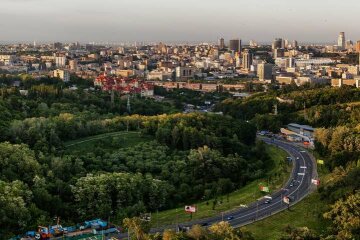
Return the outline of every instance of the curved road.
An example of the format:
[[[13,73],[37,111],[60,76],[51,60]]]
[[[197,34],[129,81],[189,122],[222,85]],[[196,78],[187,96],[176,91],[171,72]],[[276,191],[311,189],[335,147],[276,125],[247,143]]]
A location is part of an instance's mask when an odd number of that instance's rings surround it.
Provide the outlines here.
[[[227,212],[221,215],[205,219],[197,220],[180,224],[178,226],[174,225],[165,226],[160,228],[154,228],[150,230],[150,233],[162,232],[166,229],[178,229],[178,227],[190,227],[196,224],[207,226],[226,219],[233,227],[240,227],[265,218],[284,210],[300,201],[317,187],[311,184],[311,179],[316,178],[317,180],[317,173],[315,161],[312,155],[298,146],[288,142],[265,138],[261,138],[265,143],[275,145],[286,151],[293,160],[293,170],[290,178],[283,188],[271,195],[272,199],[271,203],[265,203],[266,199],[259,199],[255,202],[251,204],[246,208],[241,208]],[[283,196],[287,196],[291,198],[290,206],[283,202]],[[114,236],[126,239],[128,235],[125,233],[113,235]],[[231,216],[231,220],[227,219]]]

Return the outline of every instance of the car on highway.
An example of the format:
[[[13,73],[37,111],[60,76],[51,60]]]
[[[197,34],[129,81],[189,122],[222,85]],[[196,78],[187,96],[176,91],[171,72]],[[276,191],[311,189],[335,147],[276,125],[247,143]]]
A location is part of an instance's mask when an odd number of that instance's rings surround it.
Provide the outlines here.
[[[205,227],[203,226],[207,226],[210,225],[206,222],[202,223],[201,222],[201,226]]]
[[[227,220],[229,221],[234,219],[234,216],[231,216],[227,217]]]
[[[264,196],[264,199],[266,199],[265,204],[268,204],[272,202],[272,197],[270,196]]]
[[[190,226],[179,226],[178,229],[180,232],[186,232],[190,230]]]

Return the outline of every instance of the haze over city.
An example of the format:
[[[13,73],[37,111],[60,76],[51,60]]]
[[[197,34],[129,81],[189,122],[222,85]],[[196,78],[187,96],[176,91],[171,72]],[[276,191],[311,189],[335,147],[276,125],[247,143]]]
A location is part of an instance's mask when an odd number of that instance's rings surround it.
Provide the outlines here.
[[[265,1],[259,0],[250,1],[238,0],[209,0],[205,1],[177,0],[170,1],[164,0],[135,1],[129,0],[107,0],[101,1],[85,0],[2,0],[0,10],[1,42],[29,42],[33,41],[44,42],[48,41],[111,42],[139,41],[152,42],[158,41],[171,42],[187,41],[192,42],[206,41],[215,42],[219,37],[230,38],[240,38],[245,41],[253,39],[259,42],[269,42],[276,37],[282,37],[290,39],[297,39],[301,42],[335,43],[336,33],[345,30],[348,39],[357,39],[360,35],[360,30],[355,23],[359,21],[358,12],[360,8],[360,2],[356,0],[348,0],[342,3],[335,0],[304,0],[300,1],[270,0]]]
[[[109,0],[0,0],[0,240],[259,240],[360,240],[360,37],[359,18],[360,0]]]

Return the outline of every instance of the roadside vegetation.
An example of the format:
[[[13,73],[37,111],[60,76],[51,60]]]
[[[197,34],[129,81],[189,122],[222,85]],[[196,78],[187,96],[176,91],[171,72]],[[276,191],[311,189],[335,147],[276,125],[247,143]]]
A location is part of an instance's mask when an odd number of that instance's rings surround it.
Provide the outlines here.
[[[286,152],[274,146],[268,145],[270,146],[266,146],[266,151],[271,159],[271,164],[265,177],[251,182],[237,190],[225,195],[221,195],[214,198],[199,202],[192,203],[197,207],[197,211],[190,219],[190,215],[184,211],[184,205],[174,209],[158,212],[152,212],[152,227],[167,225],[170,225],[178,223],[183,223],[192,220],[212,217],[216,215],[220,215],[236,208],[246,207],[246,205],[267,194],[272,194],[270,193],[264,193],[259,190],[259,184],[269,186],[272,192],[279,190],[288,179],[290,175],[291,166],[286,163],[286,157],[288,156]]]

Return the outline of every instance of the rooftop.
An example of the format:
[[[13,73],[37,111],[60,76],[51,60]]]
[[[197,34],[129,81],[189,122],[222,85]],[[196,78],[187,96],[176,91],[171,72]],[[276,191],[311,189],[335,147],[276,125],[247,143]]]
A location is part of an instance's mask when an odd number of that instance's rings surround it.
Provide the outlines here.
[[[291,123],[287,125],[293,127],[297,128],[301,128],[305,130],[312,131],[316,130],[312,127],[308,125],[302,125],[294,123]]]

